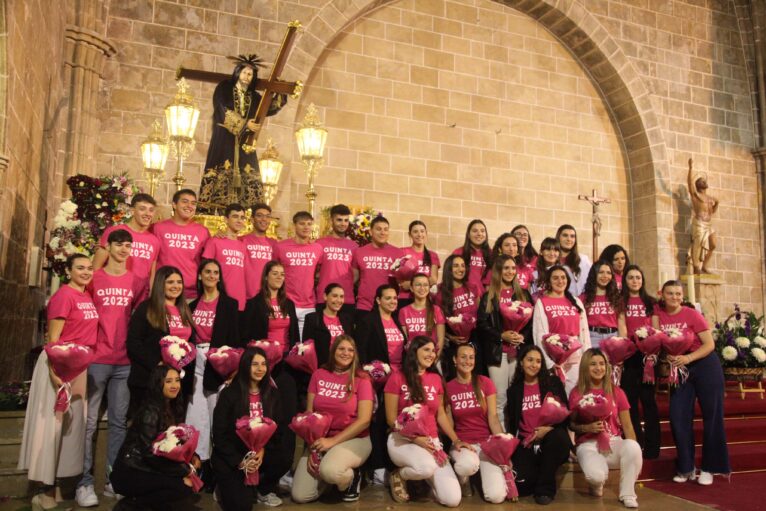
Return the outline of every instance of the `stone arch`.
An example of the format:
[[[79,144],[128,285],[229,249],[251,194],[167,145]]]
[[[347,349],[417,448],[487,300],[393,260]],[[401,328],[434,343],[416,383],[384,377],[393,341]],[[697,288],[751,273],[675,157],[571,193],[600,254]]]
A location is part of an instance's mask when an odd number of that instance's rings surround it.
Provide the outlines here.
[[[656,282],[662,273],[675,273],[672,238],[671,195],[668,159],[660,125],[653,110],[649,92],[639,74],[620,47],[593,15],[577,0],[494,0],[536,20],[566,47],[590,78],[602,97],[622,144],[630,181],[633,252],[638,260],[644,261],[644,268],[650,282]],[[377,9],[396,2],[396,0],[329,0],[306,26],[293,52],[286,75],[304,78],[309,76],[323,52],[348,25]],[[285,131],[300,122],[298,102],[293,102],[288,108],[284,119],[292,119],[292,123],[280,123],[283,130],[278,137],[283,140],[290,135]],[[281,147],[292,147],[291,143]]]

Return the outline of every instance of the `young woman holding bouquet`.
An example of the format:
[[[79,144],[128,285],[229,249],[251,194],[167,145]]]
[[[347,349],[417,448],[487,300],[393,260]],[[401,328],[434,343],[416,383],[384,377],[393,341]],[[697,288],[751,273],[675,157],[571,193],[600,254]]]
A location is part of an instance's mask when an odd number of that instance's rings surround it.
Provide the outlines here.
[[[220,264],[215,259],[203,259],[198,267],[196,280],[197,284],[196,299],[190,303],[196,336],[196,346],[197,354],[195,362],[193,391],[188,403],[186,422],[196,428],[200,433],[198,444],[196,451],[203,463],[202,475],[208,485],[212,482],[209,478],[211,471],[208,463],[211,448],[210,443],[211,428],[214,408],[217,401],[219,387],[224,383],[224,379],[207,362],[207,355],[210,349],[225,346],[234,347],[245,347],[241,341],[238,326],[239,321],[238,302],[227,295],[223,276]]]
[[[464,245],[456,249],[451,253],[454,255],[460,255],[466,263],[466,277],[467,281],[475,286],[480,287],[483,292],[484,286],[489,282],[489,269],[491,262],[491,250],[488,241],[487,227],[481,219],[474,219],[468,225],[466,231]]]
[[[254,492],[257,488],[256,498],[258,502],[270,507],[281,506],[282,500],[275,494],[279,480],[290,468],[293,458],[295,437],[288,427],[291,416],[285,413],[284,402],[271,377],[271,371],[264,351],[256,347],[246,348],[241,358],[237,374],[231,384],[221,392],[214,412],[213,431],[213,447],[211,463],[216,475],[218,501],[224,511],[246,511],[252,509]],[[254,419],[270,418],[277,425],[277,429],[262,449],[253,456],[248,456],[249,449],[237,434],[237,420],[243,417]],[[246,475],[254,472],[259,472],[258,486],[247,486]]]
[[[131,364],[131,370],[128,382],[131,395],[131,410],[135,410],[142,401],[148,381],[148,376],[161,360],[160,339],[169,335],[178,337],[192,343],[196,342],[196,338],[191,311],[183,295],[184,285],[182,274],[176,267],[165,266],[158,269],[155,275],[149,299],[139,304],[131,317],[126,344]],[[185,374],[182,380],[182,390],[185,396],[189,396],[193,391],[194,367],[195,361],[185,367]]]
[[[479,304],[477,326],[478,337],[483,349],[484,357],[490,378],[499,392],[496,400],[497,414],[501,423],[505,421],[506,393],[516,368],[517,352],[524,343],[532,344],[532,311],[531,298],[527,292],[521,288],[518,282],[514,258],[507,256],[498,256],[493,263],[490,283]],[[501,306],[509,306],[515,302],[525,303],[530,315],[520,331],[516,330],[502,315],[500,311]]]
[[[34,510],[56,508],[58,478],[71,477],[82,474],[83,466],[86,410],[85,406],[87,371],[83,372],[70,382],[72,396],[69,409],[63,413],[53,411],[62,382],[50,365],[45,351],[42,351],[35,366],[30,389],[18,468],[27,471],[29,480],[42,482],[41,492],[33,497],[32,504]],[[70,281],[52,296],[47,306],[47,340],[49,344],[70,342],[95,349],[97,341],[98,315],[94,304],[86,289],[93,279],[93,266],[89,258],[81,254],[75,254],[68,257],[65,270]]]
[[[460,481],[464,496],[471,496],[469,477],[480,471],[484,499],[492,503],[503,503],[506,498],[506,484],[502,469],[481,455],[479,444],[493,434],[503,433],[503,429],[497,413],[497,392],[495,386],[489,378],[474,373],[476,361],[476,350],[470,343],[458,346],[454,360],[457,370],[457,377],[446,384],[446,401],[453,420],[455,433],[462,441],[471,444],[472,448],[452,448],[450,454],[454,461],[454,470]]]
[[[533,275],[533,281],[530,290],[535,301],[545,290],[545,284],[547,280],[547,271],[552,267],[559,264],[561,251],[558,241],[554,238],[547,237],[541,242],[540,255],[536,259],[535,269]]]
[[[191,479],[192,470],[189,465],[158,456],[153,453],[153,444],[158,436],[170,427],[183,423],[186,406],[181,390],[181,379],[177,370],[163,365],[157,365],[148,374],[148,385],[140,407],[134,416],[110,478],[115,491],[125,497],[114,509],[188,509],[192,504],[186,500],[193,494]],[[196,470],[200,468],[199,459],[195,456],[192,462]]]
[[[507,391],[508,411],[506,431],[526,441],[515,450],[512,458],[513,466],[517,473],[516,482],[520,496],[533,495],[535,502],[541,505],[546,505],[552,502],[556,493],[555,476],[559,466],[566,462],[571,448],[571,443],[567,429],[568,418],[556,424],[541,425],[539,421],[540,410],[548,394],[552,395],[567,412],[567,397],[560,379],[550,374],[542,351],[538,346],[526,345],[521,350],[511,386]]]
[[[618,323],[618,317],[623,311],[624,307],[622,298],[614,280],[611,264],[605,261],[599,261],[591,267],[585,286],[585,291],[580,297],[586,312],[590,334],[591,346],[598,348],[601,340],[618,335],[625,337],[627,334],[624,328],[620,329]]]
[[[308,314],[305,319],[302,341],[313,340],[317,358],[318,366],[322,366],[328,362],[329,358],[330,346],[337,337],[344,334],[352,336],[354,324],[353,316],[345,313],[343,309],[345,301],[345,290],[339,283],[329,283],[324,290],[324,305],[319,312],[313,312]]]
[[[559,227],[555,236],[560,245],[561,253],[560,263],[564,266],[570,275],[570,281],[569,291],[575,296],[579,296],[583,293],[586,279],[589,273],[592,263],[587,255],[579,253],[578,249],[576,229],[571,225],[565,224]]]
[[[405,359],[404,371],[392,373],[385,387],[385,412],[388,426],[393,428],[404,408],[418,403],[425,409],[427,436],[419,436],[411,439],[393,431],[389,436],[387,443],[388,452],[393,462],[398,468],[390,474],[391,493],[394,500],[400,503],[409,501],[406,485],[407,480],[426,480],[433,490],[436,500],[447,507],[455,507],[460,504],[461,496],[460,484],[449,462],[439,465],[433,454],[442,449],[438,434],[438,427],[449,437],[455,449],[472,449],[471,445],[458,438],[446,413],[443,400],[444,390],[441,378],[434,366],[436,359],[435,344],[431,338],[420,335],[410,342]]]
[[[703,418],[703,441],[701,470],[697,480],[700,485],[709,485],[713,483],[713,474],[729,474],[731,470],[725,433],[723,412],[724,378],[720,362],[714,351],[714,341],[706,319],[694,309],[683,305],[683,289],[680,282],[671,280],[663,284],[661,301],[654,309],[652,320],[655,327],[663,330],[678,329],[694,337],[690,350],[685,354],[667,357],[674,367],[688,371],[688,377],[672,390],[670,401],[670,421],[677,452],[675,481],[680,483],[695,479],[695,445],[693,425],[694,403],[698,400]]]
[[[309,387],[306,411],[332,416],[332,422],[327,436],[319,439],[310,447],[322,454],[321,462],[318,468],[319,480],[309,473],[309,449],[305,450],[297,465],[292,492],[292,500],[298,503],[306,503],[316,500],[326,485],[336,485],[342,493],[344,502],[353,502],[359,500],[361,480],[361,467],[370,455],[372,448],[368,430],[372,416],[374,391],[370,379],[359,369],[359,361],[355,343],[349,335],[340,335],[332,344],[329,361],[312,375]]]
[[[410,280],[410,288],[414,299],[412,303],[400,309],[398,313],[399,322],[405,330],[407,338],[413,338],[418,335],[424,335],[429,336],[436,342],[437,354],[442,352],[444,346],[445,332],[445,317],[440,307],[432,302],[430,295],[431,283],[427,275],[418,273]]]
[[[599,260],[606,261],[612,265],[614,279],[618,289],[621,290],[623,285],[624,277],[626,274],[626,267],[630,265],[630,262],[627,251],[621,246],[617,244],[612,244],[603,249],[599,257]]]
[[[562,266],[556,264],[546,272],[547,277],[544,284],[545,292],[536,303],[533,318],[533,336],[535,345],[543,347],[543,337],[548,334],[558,334],[577,338],[582,348],[570,356],[562,367],[566,377],[565,388],[570,393],[576,384],[579,373],[581,353],[590,348],[590,340],[586,314],[581,301],[569,292],[571,282],[568,271]],[[543,348],[544,355],[547,366],[554,367],[554,363]]]
[[[427,232],[426,226],[421,220],[415,220],[410,223],[408,228],[409,236],[412,242],[411,246],[402,248],[403,256],[409,255],[417,261],[418,265],[417,273],[425,274],[429,280],[429,287],[437,284],[439,268],[441,264],[438,254],[426,248]],[[409,281],[399,282],[400,290],[399,296],[400,308],[409,304],[413,300],[412,292]]]
[[[642,447],[644,459],[654,459],[659,457],[660,443],[660,427],[657,404],[655,397],[655,384],[643,384],[644,355],[639,351],[625,361],[620,385],[629,400],[631,420],[639,443]],[[656,300],[647,293],[644,286],[644,276],[642,270],[636,265],[627,265],[624,270],[623,288],[621,292],[626,309],[619,317],[620,328],[624,328],[628,337],[632,338],[639,328],[651,325]],[[643,410],[643,427],[641,420],[641,410]]]
[[[600,498],[603,494],[603,487],[608,477],[610,468],[620,468],[619,500],[627,508],[638,508],[638,503],[635,491],[635,482],[641,470],[642,464],[641,448],[635,439],[635,435],[630,418],[628,401],[622,389],[612,385],[611,366],[602,352],[596,348],[587,350],[583,355],[580,366],[577,387],[572,390],[569,397],[569,406],[573,411],[570,427],[576,434],[577,458],[589,484],[591,494]],[[603,399],[608,411],[603,420],[587,421],[581,416],[587,408],[586,400]],[[599,448],[598,439],[600,435],[608,436],[609,453]]]

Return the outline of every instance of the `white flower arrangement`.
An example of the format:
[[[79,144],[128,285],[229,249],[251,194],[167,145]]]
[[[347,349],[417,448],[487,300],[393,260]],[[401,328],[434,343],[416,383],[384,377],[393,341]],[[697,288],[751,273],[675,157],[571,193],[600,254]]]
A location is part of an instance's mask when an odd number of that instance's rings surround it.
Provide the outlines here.
[[[391,265],[389,269],[389,270],[393,272],[399,269],[404,262],[408,260],[413,256],[411,255],[406,255],[394,261]]]
[[[523,315],[527,316],[532,314],[532,309],[529,307],[521,305],[525,302],[516,300],[511,302],[511,303],[508,307],[511,311],[517,312],[520,310]]]
[[[298,355],[303,355],[304,352],[309,349],[310,346],[306,344],[302,343],[299,343],[298,345],[297,352],[298,350]]]
[[[155,447],[162,452],[168,453],[180,445],[180,440],[175,433],[178,428],[169,428],[166,432],[166,436],[161,442],[155,443]]]
[[[758,347],[762,348],[766,348],[766,338],[763,337],[759,335],[754,338],[753,343],[757,345]]]
[[[756,347],[751,350],[751,353],[756,360],[757,362],[762,363],[766,362],[766,350],[765,352],[763,348]]]
[[[248,424],[250,429],[255,429],[262,425],[264,423],[261,417],[255,417],[251,418]]]
[[[749,348],[751,343],[750,344],[750,340],[746,337],[737,337],[735,340],[737,347],[742,348]]]
[[[545,399],[545,401],[546,403],[554,405],[558,407],[560,407],[562,406],[560,402],[558,400],[551,396],[550,396]]]
[[[390,365],[387,363],[381,362],[380,364],[380,368],[382,368],[385,374],[390,374],[391,370]],[[375,365],[371,364],[367,364],[362,367],[362,368],[365,372],[369,372],[375,369]]]
[[[564,346],[560,339],[561,339],[559,335],[555,334],[545,338],[545,342],[554,346],[560,347],[563,348]]]
[[[578,402],[578,406],[582,407],[593,406],[596,404],[596,400],[594,394],[589,393],[582,397]]]
[[[721,354],[724,359],[728,361],[733,361],[737,359],[738,353],[737,349],[731,346],[726,346],[721,350]]]
[[[232,349],[229,345],[224,345],[220,347],[219,346],[218,350],[208,355],[208,358],[226,358],[230,355],[226,352]]]
[[[683,337],[684,334],[682,329],[676,328],[669,328],[665,330],[664,330],[666,334],[668,337],[675,338]]]
[[[639,339],[644,339],[649,336],[649,331],[646,326],[638,328],[635,332],[635,334]]]
[[[452,316],[447,318],[447,321],[452,324],[457,324],[462,323],[463,316],[464,315],[460,314],[457,316]]]

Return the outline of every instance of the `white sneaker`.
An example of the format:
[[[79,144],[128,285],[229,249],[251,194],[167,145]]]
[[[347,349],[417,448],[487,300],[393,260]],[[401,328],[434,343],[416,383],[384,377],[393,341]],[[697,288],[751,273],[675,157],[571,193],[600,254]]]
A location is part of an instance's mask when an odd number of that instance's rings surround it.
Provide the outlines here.
[[[290,491],[293,485],[293,476],[289,471],[281,477],[278,483],[280,490]]]
[[[673,481],[677,483],[684,483],[688,481],[694,481],[696,478],[696,474],[694,470],[692,472],[685,474],[678,473],[673,477]]]
[[[119,500],[123,498],[123,496],[115,492],[111,483],[109,482],[105,485],[104,489],[103,494],[106,497],[113,498],[117,500]]]
[[[283,503],[282,499],[278,497],[275,493],[269,493],[265,495],[258,493],[257,497],[257,501],[269,507],[277,507],[282,505]]]
[[[712,485],[713,483],[714,478],[712,473],[703,471],[700,471],[700,473],[697,479],[698,484],[707,486],[708,485]]]
[[[81,486],[76,489],[76,501],[79,507],[93,507],[98,506],[99,502],[96,494],[93,485],[89,485],[87,486]]]
[[[626,508],[638,508],[638,502],[636,497],[634,496],[626,496],[624,497],[620,497],[619,501],[620,500]]]

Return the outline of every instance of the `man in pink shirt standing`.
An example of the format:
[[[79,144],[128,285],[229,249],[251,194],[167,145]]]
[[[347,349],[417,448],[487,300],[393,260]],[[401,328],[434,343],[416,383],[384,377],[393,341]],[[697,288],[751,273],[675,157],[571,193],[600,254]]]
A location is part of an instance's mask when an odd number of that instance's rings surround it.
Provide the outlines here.
[[[253,232],[243,237],[242,241],[246,248],[246,296],[248,300],[260,292],[261,279],[264,266],[270,261],[275,259],[276,253],[277,241],[266,236],[272,217],[272,210],[270,206],[264,203],[254,204],[252,209]]]
[[[196,282],[197,270],[205,244],[210,236],[207,228],[193,221],[197,206],[197,197],[195,192],[189,189],[183,189],[176,192],[172,197],[173,211],[173,216],[166,220],[154,224],[151,230],[160,241],[160,249],[156,267],[173,266],[180,270],[184,281],[184,295],[187,300],[192,300],[197,297]]]
[[[351,210],[344,204],[337,204],[330,209],[331,231],[330,235],[319,239],[317,243],[322,246],[324,254],[320,263],[318,283],[316,288],[315,299],[318,308],[324,305],[324,291],[327,285],[334,283],[340,284],[344,291],[344,303],[342,310],[349,314],[354,314],[354,284],[352,266],[353,253],[358,249],[357,244],[346,236],[350,220]]]
[[[370,227],[372,242],[356,250],[353,257],[352,262],[354,281],[359,283],[356,305],[357,310],[356,319],[358,324],[364,315],[372,310],[375,303],[375,292],[380,285],[388,283],[391,265],[405,254],[402,250],[389,244],[389,222],[384,216],[378,216],[372,220]]]
[[[240,313],[244,310],[246,301],[245,278],[245,245],[238,238],[238,233],[244,229],[246,216],[244,207],[237,203],[226,206],[225,213],[226,230],[222,237],[210,237],[206,243],[201,257],[208,259],[215,259],[221,266],[227,294],[238,301]]]
[[[127,269],[133,272],[136,278],[142,282],[140,296],[136,298],[139,303],[148,297],[155,270],[155,266],[160,248],[160,243],[156,236],[149,231],[155,213],[156,201],[149,194],[139,193],[133,197],[131,204],[131,218],[127,223],[113,225],[104,230],[93,258],[93,266],[95,271],[104,266],[108,258],[107,238],[114,230],[121,229],[127,230],[131,234],[132,240],[131,252],[127,262]]]
[[[314,220],[312,215],[305,211],[299,211],[293,217],[295,235],[294,239],[287,239],[278,243],[276,259],[283,265],[285,272],[285,284],[287,296],[295,303],[299,329],[301,336],[306,315],[315,310],[314,283],[314,275],[323,256],[322,246],[315,242],[310,241]]]

